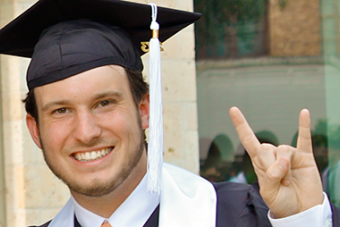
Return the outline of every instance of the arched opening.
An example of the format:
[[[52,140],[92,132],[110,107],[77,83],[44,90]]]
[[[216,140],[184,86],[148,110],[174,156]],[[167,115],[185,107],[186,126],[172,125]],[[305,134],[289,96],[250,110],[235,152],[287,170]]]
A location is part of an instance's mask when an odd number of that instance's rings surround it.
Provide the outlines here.
[[[231,164],[234,160],[234,150],[232,142],[229,137],[224,134],[218,134],[211,143],[208,151],[207,158],[201,166],[201,175],[207,179],[211,181],[223,181],[228,179],[229,177],[228,171]]]

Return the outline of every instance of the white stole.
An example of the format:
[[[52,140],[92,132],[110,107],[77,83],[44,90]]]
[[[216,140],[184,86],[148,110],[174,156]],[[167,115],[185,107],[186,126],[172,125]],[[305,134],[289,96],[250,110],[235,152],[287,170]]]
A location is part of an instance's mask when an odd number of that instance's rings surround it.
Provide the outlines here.
[[[204,179],[188,171],[172,165],[164,163],[162,174],[162,189],[160,203],[160,208],[159,227],[189,226],[202,227],[214,227],[216,222],[216,202],[217,204],[216,192],[212,184]],[[74,227],[74,207],[71,198],[55,217],[49,225],[49,227]]]
[[[202,227],[214,227],[216,224],[216,214],[217,198],[215,189],[211,183],[191,172],[169,164],[164,163],[162,175],[162,188],[160,204],[160,210],[159,227],[189,226]]]

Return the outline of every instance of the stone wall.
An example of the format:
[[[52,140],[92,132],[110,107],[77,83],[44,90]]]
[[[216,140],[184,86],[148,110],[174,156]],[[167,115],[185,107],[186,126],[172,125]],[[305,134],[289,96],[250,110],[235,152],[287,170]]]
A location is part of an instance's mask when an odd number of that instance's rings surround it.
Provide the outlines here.
[[[31,139],[25,124],[25,111],[21,102],[27,91],[25,79],[25,73],[29,60],[10,56],[0,56],[1,106],[0,125],[3,139],[0,143],[0,193],[5,191],[5,196],[0,198],[0,220],[4,226],[18,227],[42,223],[52,218],[60,209],[69,197],[68,189],[49,171],[43,159],[41,152],[34,144]],[[163,63],[163,86],[165,145],[164,152],[165,160],[188,169],[197,173],[199,168],[198,161],[198,143],[196,97],[196,77],[194,57],[194,38],[193,27],[192,25],[164,44],[165,52],[162,53]],[[36,1],[33,0],[0,0],[0,27],[2,27]],[[193,1],[169,0],[152,1],[159,5],[193,11]],[[143,60],[146,67],[145,74],[147,78],[148,62],[146,55]],[[138,1],[146,3],[148,1]]]
[[[287,0],[287,4],[285,7],[281,8],[278,3],[279,0],[270,0],[268,21],[269,19],[269,24],[270,56],[317,56],[321,54],[320,15],[319,0]]]

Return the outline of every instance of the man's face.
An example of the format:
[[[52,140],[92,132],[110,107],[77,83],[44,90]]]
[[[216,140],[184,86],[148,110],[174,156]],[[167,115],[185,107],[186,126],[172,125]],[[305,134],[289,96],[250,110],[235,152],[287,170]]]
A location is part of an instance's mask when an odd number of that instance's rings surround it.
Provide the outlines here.
[[[90,196],[101,196],[109,193],[122,183],[133,171],[139,171],[135,166],[141,166],[140,162],[144,162],[145,151],[143,129],[148,127],[149,100],[147,95],[137,107],[133,100],[126,74],[123,68],[119,66],[103,66],[79,74],[60,81],[34,88],[39,117],[39,127],[32,117],[28,115],[27,120],[28,127],[35,142],[44,152],[45,159],[51,170],[68,185],[71,191]]]

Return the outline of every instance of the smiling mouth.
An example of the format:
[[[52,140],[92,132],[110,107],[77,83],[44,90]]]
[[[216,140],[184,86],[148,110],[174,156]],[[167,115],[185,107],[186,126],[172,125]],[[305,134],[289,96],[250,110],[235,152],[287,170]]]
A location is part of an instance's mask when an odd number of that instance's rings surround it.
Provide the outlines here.
[[[107,148],[100,150],[94,151],[82,153],[77,153],[72,156],[77,160],[81,162],[88,162],[97,160],[102,158],[109,154],[113,149],[113,147],[109,147],[111,148]]]

